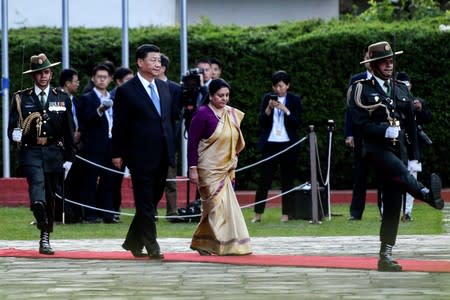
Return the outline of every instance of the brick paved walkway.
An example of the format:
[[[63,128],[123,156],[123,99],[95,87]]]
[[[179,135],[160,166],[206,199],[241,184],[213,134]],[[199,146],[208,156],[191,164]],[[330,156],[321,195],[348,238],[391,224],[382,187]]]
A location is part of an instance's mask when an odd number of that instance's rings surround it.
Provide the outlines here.
[[[383,273],[374,271],[316,268],[237,266],[218,264],[184,263],[171,263],[144,261],[119,261],[9,258],[0,257],[0,299],[214,299],[387,299],[450,299],[450,273],[403,272],[399,273]],[[334,255],[376,256],[379,247],[378,236],[359,236],[357,237],[299,237],[283,238],[273,237],[252,239],[254,253],[263,254]],[[403,258],[450,260],[450,233],[437,236],[399,236],[395,252],[396,257]],[[53,240],[53,247],[58,250],[84,250],[120,251],[121,240]],[[189,251],[189,239],[159,239],[161,247],[164,252],[178,252]],[[0,247],[13,247],[21,249],[36,249],[36,241],[0,241]],[[449,229],[450,215],[450,208],[448,204],[445,208],[445,225]]]

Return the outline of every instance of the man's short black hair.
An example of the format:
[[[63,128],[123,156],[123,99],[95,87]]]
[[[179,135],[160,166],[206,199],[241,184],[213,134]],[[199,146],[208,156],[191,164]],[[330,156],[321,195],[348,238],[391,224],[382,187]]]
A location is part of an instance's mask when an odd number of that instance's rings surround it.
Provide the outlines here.
[[[210,64],[215,64],[219,66],[219,68],[222,68],[222,64],[221,61],[216,58],[213,57],[209,59]]]
[[[113,74],[113,72],[112,72],[110,67],[104,64],[100,64],[94,67],[92,72],[92,76],[95,76],[97,72],[101,70],[106,71],[108,72],[109,76],[112,76]]]
[[[121,67],[117,68],[113,76],[113,79],[114,81],[123,79],[125,77],[130,74],[133,74],[133,72],[130,68],[124,67]]]
[[[201,63],[211,64],[210,60],[206,58],[200,58],[202,59],[198,59],[195,63],[196,66]]]
[[[65,83],[69,81],[72,81],[74,75],[78,75],[78,73],[75,69],[69,68],[67,69],[63,69],[60,74],[59,81],[59,83],[60,87],[64,87]]]
[[[166,69],[167,70],[169,66],[170,62],[170,60],[167,55],[166,55],[163,53],[161,53],[161,65],[165,67]]]
[[[138,47],[136,51],[136,61],[139,59],[145,59],[148,53],[151,52],[155,52],[160,53],[160,48],[155,45],[151,44],[143,44]]]

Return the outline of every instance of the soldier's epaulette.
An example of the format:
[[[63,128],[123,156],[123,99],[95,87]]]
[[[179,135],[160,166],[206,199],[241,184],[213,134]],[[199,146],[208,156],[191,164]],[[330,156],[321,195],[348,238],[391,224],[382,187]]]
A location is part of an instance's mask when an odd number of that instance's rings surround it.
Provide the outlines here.
[[[20,94],[24,92],[31,91],[32,93],[33,87],[30,87],[28,88],[16,91],[14,94]]]
[[[52,88],[52,91],[54,95],[57,95],[58,93],[61,94],[66,94],[66,93],[62,88],[58,87],[59,88]]]
[[[357,80],[352,83],[352,85],[354,85],[358,83],[363,83],[369,81],[369,79],[362,78],[362,79]]]

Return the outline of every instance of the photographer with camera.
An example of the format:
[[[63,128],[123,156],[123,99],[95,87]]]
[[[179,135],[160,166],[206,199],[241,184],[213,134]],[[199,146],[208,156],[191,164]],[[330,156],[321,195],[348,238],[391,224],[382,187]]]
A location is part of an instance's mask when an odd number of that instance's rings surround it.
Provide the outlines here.
[[[261,151],[263,160],[276,154],[284,150],[300,140],[299,131],[301,120],[301,97],[288,91],[291,85],[291,76],[284,71],[280,70],[273,73],[271,78],[272,92],[264,95],[260,104],[259,117],[260,134],[258,148]],[[253,223],[259,223],[265,210],[265,202],[257,203],[260,201],[266,199],[278,166],[280,167],[281,189],[283,193],[294,187],[295,169],[299,147],[297,146],[263,163],[261,166],[260,176],[256,192],[255,199],[256,204],[254,208],[255,215],[252,220]],[[290,212],[289,210],[292,206],[292,194],[286,194],[282,196],[282,211],[281,222],[288,222]]]
[[[413,96],[413,101],[414,111],[417,127],[418,140],[419,150],[419,160],[408,160],[408,170],[417,180],[417,173],[422,171],[423,151],[423,146],[432,144],[431,140],[424,131],[422,126],[431,122],[432,120],[432,115],[428,107],[423,99]],[[405,199],[403,207],[403,214],[401,220],[404,222],[412,221],[412,213],[414,198],[411,194],[406,193]],[[404,72],[397,72],[397,79],[403,83],[407,86],[409,91],[411,92],[412,86],[408,74]]]

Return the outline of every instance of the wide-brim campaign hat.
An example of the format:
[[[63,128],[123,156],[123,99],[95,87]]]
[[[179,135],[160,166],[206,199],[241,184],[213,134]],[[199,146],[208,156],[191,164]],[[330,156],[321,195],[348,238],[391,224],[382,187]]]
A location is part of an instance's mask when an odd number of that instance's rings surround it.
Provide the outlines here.
[[[385,41],[384,41],[373,44],[371,44],[368,48],[368,59],[365,60],[359,63],[362,64],[374,61],[379,60],[403,53],[403,51],[398,51],[394,53],[389,43]]]
[[[50,62],[44,53],[39,54],[31,56],[30,63],[30,69],[22,73],[24,74],[33,73],[39,71],[49,68],[53,67],[60,64],[60,62],[52,63]]]

